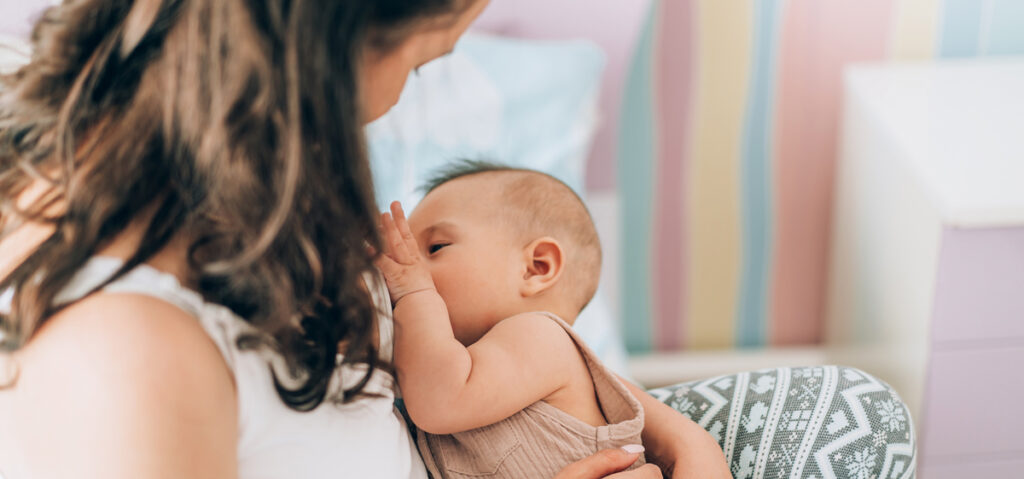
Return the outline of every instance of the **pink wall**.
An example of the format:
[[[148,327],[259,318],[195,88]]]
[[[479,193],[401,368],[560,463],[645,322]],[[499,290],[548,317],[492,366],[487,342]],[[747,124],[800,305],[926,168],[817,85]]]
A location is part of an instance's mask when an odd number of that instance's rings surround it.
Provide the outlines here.
[[[599,44],[608,56],[608,67],[605,74],[601,100],[603,122],[587,167],[587,187],[592,190],[607,190],[615,187],[616,156],[621,94],[625,86],[626,73],[651,0],[600,1],[586,0],[492,0],[491,4],[477,23],[476,29],[507,35],[539,39],[589,39]]]
[[[803,344],[817,342],[821,337],[827,250],[829,244],[832,195],[843,66],[852,63],[885,59],[893,0],[862,0],[855,9],[844,3],[820,2],[816,0],[797,0],[790,3],[783,19],[779,89],[778,94],[775,167],[777,226],[775,242],[776,266],[772,281],[772,343],[777,344]]]

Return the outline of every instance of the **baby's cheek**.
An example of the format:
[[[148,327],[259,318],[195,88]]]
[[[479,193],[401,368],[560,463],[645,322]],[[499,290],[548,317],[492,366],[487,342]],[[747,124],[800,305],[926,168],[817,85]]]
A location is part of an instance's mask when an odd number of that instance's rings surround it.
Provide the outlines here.
[[[444,271],[435,267],[430,270],[435,286],[442,298],[448,304],[450,296],[453,290],[451,282],[448,275],[444,274]]]

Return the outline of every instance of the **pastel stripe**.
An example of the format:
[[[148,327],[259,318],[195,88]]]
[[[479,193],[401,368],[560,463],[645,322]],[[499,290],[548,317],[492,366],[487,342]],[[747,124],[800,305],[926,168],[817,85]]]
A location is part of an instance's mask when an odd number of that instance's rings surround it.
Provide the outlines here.
[[[1018,0],[989,0],[993,3],[990,8],[991,15],[986,19],[986,28],[982,28],[981,50],[984,55],[1018,55],[1024,52],[1024,1]]]
[[[623,101],[618,159],[618,172],[623,205],[622,226],[622,247],[621,312],[623,337],[629,352],[642,353],[651,351],[651,314],[652,294],[651,283],[653,199],[650,186],[654,184],[654,167],[657,157],[657,128],[653,111],[653,49],[655,38],[654,23],[656,8],[652,8],[642,36],[639,40],[629,75]]]
[[[669,0],[661,4],[658,16],[658,30],[660,34],[656,58],[660,69],[656,77],[658,105],[658,121],[660,126],[658,168],[655,189],[656,196],[655,207],[654,242],[658,260],[651,267],[655,269],[654,300],[656,329],[655,345],[660,350],[678,350],[685,342],[685,306],[688,294],[685,227],[688,221],[686,206],[685,181],[688,162],[688,120],[692,102],[693,6],[691,0]]]
[[[755,23],[753,67],[744,131],[742,161],[742,183],[743,265],[736,343],[740,346],[761,346],[765,344],[767,299],[772,255],[772,177],[771,164],[773,116],[778,39],[782,5],[781,0],[762,0],[755,3]]]
[[[827,261],[830,242],[831,212],[843,67],[850,62],[879,61],[885,57],[894,5],[892,0],[860,0],[853,9],[851,3],[814,0],[790,0],[784,13],[776,119],[777,123],[775,176],[776,220],[775,265],[772,278],[771,323],[771,343],[778,345],[818,343],[822,337]]]
[[[940,56],[944,58],[969,57],[977,56],[979,52],[983,11],[988,0],[945,0],[943,5],[941,33]]]
[[[624,137],[629,142],[621,146],[624,209],[626,290],[622,293],[630,349],[637,351],[739,346],[813,344],[822,338],[834,178],[843,70],[849,63],[1024,54],[1024,0],[864,0],[856,2],[823,2],[819,0],[766,0],[734,2],[707,0],[665,0],[654,14],[633,72]]]
[[[691,159],[691,170],[687,183],[690,197],[687,208],[691,224],[689,231],[690,259],[687,282],[690,287],[687,316],[693,320],[688,324],[687,345],[695,347],[726,347],[734,344],[740,267],[740,145],[750,74],[752,2],[723,2],[719,0],[697,0],[697,75],[694,141]]]
[[[941,4],[941,0],[897,0],[895,18],[890,49],[890,58],[894,60],[929,60],[935,57]]]

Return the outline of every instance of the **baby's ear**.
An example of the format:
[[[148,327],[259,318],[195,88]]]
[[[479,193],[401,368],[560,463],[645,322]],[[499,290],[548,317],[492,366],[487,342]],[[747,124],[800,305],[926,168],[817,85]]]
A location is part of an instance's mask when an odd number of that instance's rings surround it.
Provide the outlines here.
[[[543,237],[535,240],[525,247],[523,252],[526,262],[526,266],[520,291],[523,297],[532,297],[549,289],[557,283],[565,267],[565,253],[561,245],[556,239],[549,237]]]

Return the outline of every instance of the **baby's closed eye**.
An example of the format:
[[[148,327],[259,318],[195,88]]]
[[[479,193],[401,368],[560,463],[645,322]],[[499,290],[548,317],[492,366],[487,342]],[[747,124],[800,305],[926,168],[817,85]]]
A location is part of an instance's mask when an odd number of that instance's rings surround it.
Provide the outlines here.
[[[428,253],[432,255],[439,251],[443,248],[450,245],[450,243],[435,243],[428,246]]]

